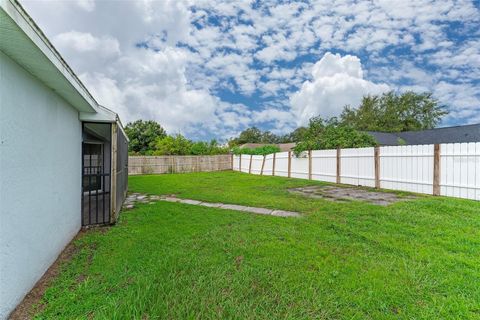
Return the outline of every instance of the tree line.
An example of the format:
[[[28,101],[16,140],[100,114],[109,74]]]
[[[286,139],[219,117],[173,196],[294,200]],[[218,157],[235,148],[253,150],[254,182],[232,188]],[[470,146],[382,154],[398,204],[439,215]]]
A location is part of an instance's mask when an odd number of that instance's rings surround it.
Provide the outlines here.
[[[359,107],[345,106],[339,117],[325,119],[318,116],[310,118],[308,125],[297,128],[291,132],[284,135],[277,135],[269,131],[263,131],[256,127],[247,128],[236,137],[229,139],[226,145],[220,145],[215,139],[208,142],[200,141],[194,142],[179,134],[169,136],[160,125],[154,121],[144,121],[140,120],[127,124],[125,130],[130,140],[129,149],[131,154],[154,155],[202,155],[227,153],[231,151],[235,153],[264,154],[276,149],[272,146],[255,150],[240,150],[238,147],[246,143],[255,143],[272,144],[295,142],[297,146],[293,149],[297,154],[306,150],[331,149],[339,147],[348,148],[376,146],[377,142],[367,131],[398,132],[416,130],[433,129],[447,113],[446,107],[433,98],[431,93],[417,93],[413,92],[397,93],[392,91],[381,95],[368,95],[364,96]]]
[[[207,155],[224,154],[229,153],[230,149],[226,146],[222,146],[214,139],[207,141],[193,141],[188,139],[181,134],[167,135],[166,131],[162,128],[160,124],[152,120],[145,121],[139,120],[129,123],[125,127],[125,131],[130,140],[129,145],[129,155]]]

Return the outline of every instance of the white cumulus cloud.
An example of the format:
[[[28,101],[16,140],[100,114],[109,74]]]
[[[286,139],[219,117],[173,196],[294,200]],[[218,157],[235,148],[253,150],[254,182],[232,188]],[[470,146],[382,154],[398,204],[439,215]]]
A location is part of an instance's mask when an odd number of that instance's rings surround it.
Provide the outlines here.
[[[251,125],[274,131],[288,130],[298,124],[305,124],[309,117],[320,114],[325,117],[337,115],[345,104],[357,105],[363,94],[382,92],[389,89],[401,90],[432,91],[451,111],[447,121],[460,124],[465,119],[479,119],[478,102],[480,98],[478,83],[480,71],[479,49],[480,11],[475,0],[451,0],[357,1],[353,0],[285,2],[281,1],[207,0],[173,0],[105,1],[87,0],[53,1],[21,0],[22,4],[47,35],[76,73],[80,75],[96,98],[114,111],[119,111],[125,123],[139,118],[156,120],[170,130],[179,131],[194,137],[204,134],[222,139]],[[350,54],[342,57],[324,53],[337,50]],[[357,57],[362,57],[363,67]]]
[[[367,80],[363,79],[363,72],[360,60],[355,56],[347,55],[343,57],[338,54],[333,54],[328,52],[312,67],[312,75],[313,79],[305,81],[298,92],[292,95],[291,100],[292,111],[296,117],[298,125],[305,125],[312,116],[319,115],[323,117],[328,117],[337,116],[345,105],[357,106],[360,102],[363,96],[369,94],[379,94],[390,90],[389,86],[385,84],[377,84]]]
[[[95,1],[93,0],[77,0],[76,2],[77,6],[86,11],[90,12],[94,10],[95,8]]]
[[[59,34],[55,36],[53,40],[56,45],[66,50],[75,50],[78,52],[82,53],[94,51],[97,53],[109,55],[114,54],[120,53],[119,44],[118,40],[110,36],[96,37],[91,34],[87,32],[70,31]]]

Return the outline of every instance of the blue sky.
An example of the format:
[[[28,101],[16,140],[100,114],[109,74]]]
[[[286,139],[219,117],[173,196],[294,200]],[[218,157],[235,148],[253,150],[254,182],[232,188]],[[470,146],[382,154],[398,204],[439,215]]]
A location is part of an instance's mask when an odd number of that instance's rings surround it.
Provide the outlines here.
[[[255,126],[278,133],[285,133],[305,123],[314,115],[329,117],[338,115],[346,104],[356,106],[363,95],[390,91],[430,91],[450,112],[441,125],[480,123],[480,1],[429,0],[403,1],[297,1],[115,1],[74,0],[70,1],[20,1],[100,103],[118,112],[125,122],[141,119],[157,120],[171,133],[182,133],[193,139],[219,138],[224,139],[235,135],[247,127]]]

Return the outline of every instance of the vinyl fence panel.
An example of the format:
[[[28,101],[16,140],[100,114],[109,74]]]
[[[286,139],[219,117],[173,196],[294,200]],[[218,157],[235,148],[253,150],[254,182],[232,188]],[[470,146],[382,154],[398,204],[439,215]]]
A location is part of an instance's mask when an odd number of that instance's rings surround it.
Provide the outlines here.
[[[331,182],[336,182],[336,162],[337,152],[334,148],[333,150],[312,150],[312,179],[315,180]]]
[[[272,175],[273,165],[273,154],[270,154],[265,156],[265,162],[264,166],[263,175]]]
[[[475,143],[447,144],[440,144],[440,149],[441,169],[440,194],[448,196],[464,198],[476,200],[480,200],[480,142]]]
[[[311,179],[329,182],[337,182],[337,160],[339,165],[341,183],[359,186],[366,186],[428,194],[434,194],[476,200],[480,200],[480,142],[474,143],[464,143],[433,145],[388,146],[376,148],[363,148],[341,149],[337,155],[337,150],[317,150],[303,153],[299,158],[292,155],[290,177],[308,179],[311,162]],[[263,175],[272,175],[275,167],[275,176],[289,177],[289,152],[281,152],[265,156]],[[251,173],[260,174],[264,156],[253,156]],[[249,172],[250,156],[242,155],[242,172]],[[238,170],[238,163],[239,156],[234,156],[234,170]]]
[[[248,173],[249,172],[250,160],[250,155],[242,155],[240,156],[241,160],[241,167],[240,171]]]
[[[370,148],[342,149],[340,158],[341,160],[341,172],[340,177],[342,183],[354,185],[375,187],[375,170],[374,147]]]
[[[236,171],[240,171],[240,157],[238,156],[233,156],[233,161],[232,170]]]
[[[308,156],[307,152],[303,152],[301,156],[297,157],[293,156],[291,160],[291,177],[294,178],[308,179],[309,178],[308,174],[309,170],[309,163]]]
[[[434,145],[420,145],[416,146],[392,146],[380,148],[380,183],[382,188],[422,193],[432,194],[433,190],[433,155]]]
[[[288,157],[289,153],[287,152],[279,152],[281,153],[276,153],[275,173],[276,176],[280,176],[287,177],[288,175]]]
[[[263,161],[263,156],[261,155],[253,155],[252,158],[252,164],[251,173],[254,174],[260,175]]]

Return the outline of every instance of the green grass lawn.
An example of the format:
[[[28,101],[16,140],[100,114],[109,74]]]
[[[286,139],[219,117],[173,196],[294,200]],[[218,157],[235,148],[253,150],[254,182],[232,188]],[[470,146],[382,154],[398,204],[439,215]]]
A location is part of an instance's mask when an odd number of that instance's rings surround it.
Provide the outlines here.
[[[232,172],[130,176],[129,191],[153,194],[175,194],[179,197],[297,211],[302,212],[303,218],[282,218],[174,203],[161,202],[139,205],[133,210],[123,212],[119,223],[104,233],[100,230],[89,232],[76,243],[79,250],[48,289],[42,301],[43,309],[37,314],[37,318],[160,319],[474,319],[480,319],[480,203],[466,200],[426,196],[384,207],[360,202],[336,203],[289,194],[288,188],[322,183],[276,177],[262,177]]]

